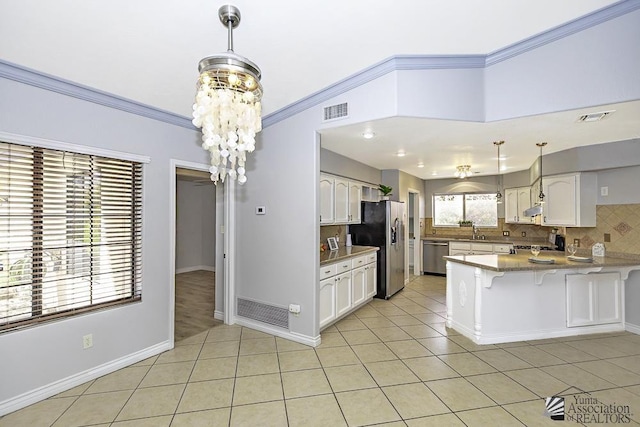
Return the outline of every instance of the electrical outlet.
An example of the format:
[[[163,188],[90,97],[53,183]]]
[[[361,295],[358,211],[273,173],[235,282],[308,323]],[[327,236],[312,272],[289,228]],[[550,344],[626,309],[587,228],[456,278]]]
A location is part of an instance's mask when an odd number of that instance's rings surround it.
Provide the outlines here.
[[[301,309],[299,304],[290,304],[289,307],[289,312],[297,316],[301,313],[300,312]]]
[[[577,239],[577,238],[573,240],[573,244],[577,247],[580,247],[580,239]]]
[[[504,237],[506,237],[510,236],[510,232],[508,231],[503,231],[502,233]]]
[[[87,334],[82,337],[83,347],[83,349],[88,349],[92,347],[93,345],[93,338],[92,334]]]
[[[521,237],[526,237],[526,232],[524,231],[522,232],[521,233]]]

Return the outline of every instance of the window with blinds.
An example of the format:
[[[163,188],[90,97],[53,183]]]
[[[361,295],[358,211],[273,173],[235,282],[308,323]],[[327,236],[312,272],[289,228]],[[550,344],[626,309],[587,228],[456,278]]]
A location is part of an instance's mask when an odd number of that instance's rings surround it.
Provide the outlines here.
[[[6,331],[57,318],[69,316],[114,305],[141,300],[142,163],[103,157],[0,142],[0,331]]]

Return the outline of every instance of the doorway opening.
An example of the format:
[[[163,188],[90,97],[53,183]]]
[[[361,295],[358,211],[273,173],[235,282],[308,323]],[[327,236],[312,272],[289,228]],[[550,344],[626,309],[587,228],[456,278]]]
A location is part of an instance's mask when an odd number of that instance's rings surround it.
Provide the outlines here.
[[[420,192],[418,190],[410,189],[408,191],[408,205],[407,209],[408,237],[408,270],[410,275],[421,275],[421,263],[420,252],[421,246],[420,244],[421,222],[419,214]]]

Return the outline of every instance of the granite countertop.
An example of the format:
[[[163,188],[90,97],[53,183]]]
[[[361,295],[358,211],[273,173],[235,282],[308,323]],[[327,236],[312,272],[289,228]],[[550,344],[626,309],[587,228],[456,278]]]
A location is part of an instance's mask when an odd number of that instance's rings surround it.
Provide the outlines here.
[[[498,237],[492,237],[484,239],[475,239],[457,236],[424,236],[420,238],[423,241],[440,241],[447,242],[451,241],[460,242],[485,243],[513,244],[516,245],[530,245],[535,244],[547,246],[551,246],[547,239],[534,238],[536,239],[528,238],[518,238],[506,237],[502,238]]]
[[[332,251],[328,251],[320,252],[320,265],[332,263],[338,261],[342,259],[350,258],[366,254],[366,253],[378,251],[379,249],[378,247],[370,246],[352,246],[350,247],[340,246],[338,250]]]
[[[533,263],[527,260],[533,256],[529,253],[497,255],[470,255],[444,256],[445,259],[453,262],[499,272],[537,270],[568,269],[581,269],[599,267],[619,267],[638,266],[640,269],[640,260],[636,259],[627,259],[608,257],[594,257],[592,262],[580,262],[568,260],[564,252],[554,251],[544,251],[537,257],[544,259],[553,259],[554,263],[549,264]]]

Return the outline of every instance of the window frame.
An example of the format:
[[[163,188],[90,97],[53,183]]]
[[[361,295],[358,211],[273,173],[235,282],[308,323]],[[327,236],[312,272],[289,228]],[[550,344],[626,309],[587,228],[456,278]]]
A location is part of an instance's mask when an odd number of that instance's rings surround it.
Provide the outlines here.
[[[124,284],[110,285],[115,289],[125,289],[130,295],[119,299],[120,291],[114,290],[107,298],[113,299],[96,302],[90,299],[89,304],[59,311],[58,305],[51,313],[42,314],[42,301],[36,304],[38,290],[33,288],[33,284],[42,283],[43,274],[38,274],[38,268],[29,268],[39,264],[44,265],[43,256],[49,256],[48,250],[41,245],[31,245],[26,248],[27,254],[31,254],[26,267],[31,280],[30,289],[32,303],[31,314],[26,317],[10,321],[9,311],[0,313],[0,334],[61,319],[68,319],[77,315],[142,301],[144,213],[145,164],[150,162],[150,157],[103,149],[0,132],[0,143],[31,147],[34,157],[34,164],[41,160],[41,155],[34,154],[53,150],[68,155],[81,155],[105,161],[113,161],[117,165],[130,164],[132,170],[125,173],[124,177],[131,185],[125,198],[131,205],[131,215],[122,217],[129,225],[130,250],[116,256],[117,261],[125,259],[124,270],[118,273],[130,277]],[[34,213],[30,222],[35,225],[38,217],[37,196],[34,192],[35,197],[31,197],[31,208]],[[108,274],[113,274],[119,267],[110,266],[111,255],[102,255],[97,260],[109,260]],[[54,278],[55,283],[54,288],[60,290],[58,282],[68,287],[62,279]],[[123,225],[116,220],[116,225],[111,225],[110,230],[121,230]],[[65,200],[69,200],[69,181],[67,180],[65,195]],[[97,285],[92,274],[88,286],[92,288]],[[7,277],[6,287],[9,283],[10,265],[5,266]],[[61,250],[73,253],[74,249],[66,245]],[[31,188],[45,188],[41,183],[35,185],[31,182]],[[99,234],[103,232],[105,225],[101,224]],[[95,247],[93,241],[87,247]],[[98,195],[99,204],[104,203]],[[94,227],[89,219],[90,229]],[[64,255],[71,258],[75,255],[68,255]],[[38,224],[33,229],[37,231]],[[33,173],[34,180],[37,175]],[[65,266],[64,268],[77,268]]]
[[[460,224],[450,224],[442,225],[436,224],[436,197],[443,196],[462,196],[462,221],[467,221],[466,195],[495,195],[495,193],[484,191],[474,191],[472,192],[459,192],[437,193],[433,193],[432,198],[432,226],[440,228],[461,228]],[[496,226],[480,225],[478,227],[493,229],[499,227],[499,214],[496,200]]]

